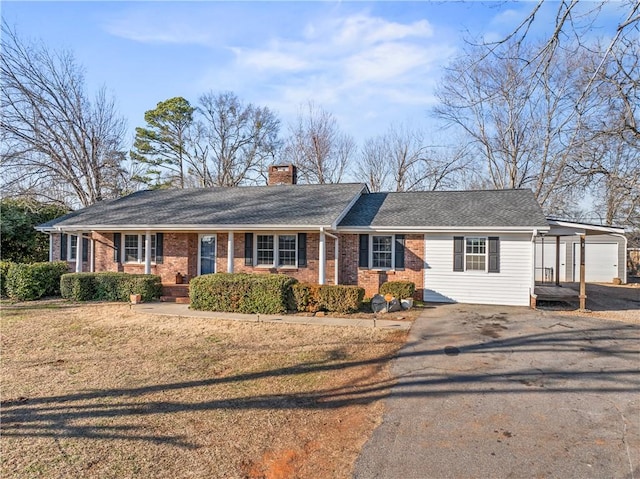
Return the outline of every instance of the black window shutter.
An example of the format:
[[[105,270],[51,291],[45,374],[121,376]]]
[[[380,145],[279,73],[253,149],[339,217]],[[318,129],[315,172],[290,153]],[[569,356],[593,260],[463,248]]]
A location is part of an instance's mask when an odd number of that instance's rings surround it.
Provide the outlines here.
[[[464,271],[464,237],[454,237],[454,258],[453,271]]]
[[[245,266],[253,266],[253,233],[245,233]]]
[[[67,259],[67,253],[68,235],[63,233],[62,235],[61,233],[60,254],[60,260],[62,261],[66,261]]]
[[[84,237],[82,239],[82,261],[84,262],[88,261],[89,255],[88,256],[89,248],[89,239]]]
[[[359,234],[359,267],[364,268],[369,268],[369,234]]]
[[[307,265],[306,243],[307,237],[307,233],[298,233],[298,267],[306,267]]]
[[[489,253],[488,257],[489,261],[488,266],[488,272],[496,273],[500,273],[499,246],[499,237],[489,237],[488,240]]]
[[[163,233],[159,232],[161,233],[156,233],[156,258],[155,260],[156,264],[162,264],[163,262]]]
[[[118,263],[120,262],[120,258],[121,238],[121,233],[114,233],[113,235],[114,249],[114,253],[113,260]]]
[[[401,234],[395,234],[395,269],[404,269],[405,265],[405,235]]]

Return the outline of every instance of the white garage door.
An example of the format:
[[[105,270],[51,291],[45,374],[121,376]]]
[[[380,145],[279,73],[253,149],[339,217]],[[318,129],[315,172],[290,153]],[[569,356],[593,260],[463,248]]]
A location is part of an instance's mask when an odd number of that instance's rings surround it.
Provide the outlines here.
[[[618,245],[615,243],[604,243],[600,244],[585,244],[585,270],[586,282],[612,282],[613,278],[618,276]],[[574,267],[574,281],[580,281],[580,245],[576,243],[574,246],[574,256],[575,260]]]

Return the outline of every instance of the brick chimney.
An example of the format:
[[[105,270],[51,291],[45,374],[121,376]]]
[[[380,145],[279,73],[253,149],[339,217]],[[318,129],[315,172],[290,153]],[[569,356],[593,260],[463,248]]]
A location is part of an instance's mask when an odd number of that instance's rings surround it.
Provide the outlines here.
[[[269,167],[268,178],[268,186],[277,185],[293,185],[297,184],[297,167],[291,164],[286,165],[273,165]]]

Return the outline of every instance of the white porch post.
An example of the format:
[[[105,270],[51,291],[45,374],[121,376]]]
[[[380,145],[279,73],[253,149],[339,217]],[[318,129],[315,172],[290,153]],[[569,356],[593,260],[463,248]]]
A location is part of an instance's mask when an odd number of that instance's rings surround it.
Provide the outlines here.
[[[144,274],[151,274],[151,232],[146,230],[145,239],[145,265]]]
[[[90,248],[89,255],[89,270],[90,272],[94,272],[95,268],[95,242],[92,235],[89,244]]]
[[[53,262],[53,235],[52,233],[48,233],[49,241],[49,262]]]
[[[82,272],[83,268],[82,269],[83,247],[82,249],[83,243],[83,236],[82,232],[78,232],[76,236],[76,242],[77,240],[76,249],[76,273]]]
[[[227,249],[227,273],[234,273],[234,232],[230,231],[228,234]]]
[[[319,237],[319,262],[318,283],[321,285],[325,284],[326,260],[325,235],[324,228],[321,227]]]
[[[339,284],[339,239],[337,236],[334,240],[334,284],[337,285]]]

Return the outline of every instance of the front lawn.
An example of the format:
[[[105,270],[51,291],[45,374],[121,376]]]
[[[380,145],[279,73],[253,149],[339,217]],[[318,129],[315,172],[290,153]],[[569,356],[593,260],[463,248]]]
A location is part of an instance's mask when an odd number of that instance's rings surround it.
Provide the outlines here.
[[[198,477],[223,478],[348,477],[360,448],[380,419],[383,398],[389,386],[388,359],[405,340],[405,332],[360,328],[338,328],[167,317],[133,313],[127,304],[82,304],[55,302],[2,306],[2,386],[1,477],[91,477],[110,478],[133,477]]]

